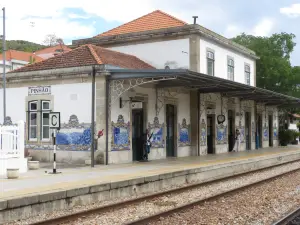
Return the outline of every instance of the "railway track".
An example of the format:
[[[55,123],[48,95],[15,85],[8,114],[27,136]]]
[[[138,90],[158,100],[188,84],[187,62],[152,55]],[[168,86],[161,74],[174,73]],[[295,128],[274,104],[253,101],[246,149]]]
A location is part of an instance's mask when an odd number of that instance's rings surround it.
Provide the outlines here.
[[[35,225],[44,225],[71,224],[71,222],[82,218],[86,218],[89,216],[114,211],[125,207],[129,207],[147,201],[155,200],[156,198],[182,193],[198,188],[202,186],[209,185],[219,182],[224,182],[236,178],[249,175],[254,173],[266,171],[287,164],[294,163],[290,162],[275,166],[267,168],[236,175],[229,177],[203,183],[199,183],[186,186],[161,192],[128,200],[87,210],[78,212],[71,214],[62,216],[55,218],[37,222],[30,224]],[[286,172],[255,182],[248,184],[229,190],[223,192],[209,197],[191,202],[187,204],[180,205],[168,210],[167,210],[126,223],[126,224],[130,225],[139,224],[147,224],[151,222],[155,221],[162,217],[166,217],[183,210],[194,206],[209,200],[213,200],[225,195],[238,191],[266,182],[275,178],[289,174],[295,171],[299,170],[299,167],[290,171]],[[299,162],[298,160],[293,162]]]
[[[279,220],[279,221],[276,222],[272,225],[300,225],[300,206],[299,208],[293,211]]]

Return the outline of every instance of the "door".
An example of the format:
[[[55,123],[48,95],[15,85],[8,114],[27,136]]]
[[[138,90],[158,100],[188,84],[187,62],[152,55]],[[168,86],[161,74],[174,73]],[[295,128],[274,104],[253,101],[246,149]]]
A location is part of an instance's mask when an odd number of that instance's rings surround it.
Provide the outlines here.
[[[269,127],[268,125],[269,129],[269,146],[272,147],[273,145],[273,131],[272,133],[273,129],[273,119],[272,115],[269,115],[268,121],[269,123]]]
[[[251,150],[251,117],[250,112],[246,112],[245,115],[245,130],[246,146],[246,150]]]
[[[143,152],[143,133],[144,129],[143,124],[143,109],[134,109],[136,110],[132,110],[132,145],[133,161],[137,161],[142,160]]]
[[[234,115],[232,110],[228,110],[228,143],[229,151],[231,152],[233,150],[234,144],[234,117],[233,117]]]
[[[166,145],[167,157],[175,157],[175,128],[175,106],[173,105],[167,104],[166,107]]]
[[[257,117],[258,117],[257,124],[257,142],[258,148],[262,148],[262,118],[261,114],[258,114]]]
[[[207,153],[210,154],[214,154],[214,126],[215,128],[214,123],[214,116],[212,115],[208,115],[207,118]]]

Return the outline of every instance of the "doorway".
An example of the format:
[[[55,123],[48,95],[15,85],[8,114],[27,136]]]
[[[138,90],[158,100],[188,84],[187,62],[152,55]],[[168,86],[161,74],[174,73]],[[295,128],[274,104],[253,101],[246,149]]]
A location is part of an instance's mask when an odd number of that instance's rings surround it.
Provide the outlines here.
[[[246,150],[251,150],[251,116],[250,112],[246,112],[245,115],[245,130],[246,146]]]
[[[259,114],[257,116],[257,146],[258,148],[262,148],[262,116],[263,115]]]
[[[268,125],[269,129],[269,147],[273,147],[273,131],[272,133],[273,129],[273,116],[271,115],[270,114],[268,119],[269,127]]]
[[[228,143],[229,151],[230,153],[233,149],[235,140],[234,139],[234,134],[235,130],[234,129],[234,125],[235,123],[233,110],[228,110]]]
[[[132,112],[132,147],[133,161],[138,161],[142,160],[143,156],[143,140],[144,122],[143,109],[133,109]]]
[[[167,133],[166,140],[166,151],[167,157],[174,157],[176,156],[175,152],[175,121],[176,123],[175,118],[176,115],[175,110],[175,106],[170,104],[167,104],[166,107],[166,135]]]
[[[215,115],[207,115],[207,154],[214,154],[214,141],[215,125]]]

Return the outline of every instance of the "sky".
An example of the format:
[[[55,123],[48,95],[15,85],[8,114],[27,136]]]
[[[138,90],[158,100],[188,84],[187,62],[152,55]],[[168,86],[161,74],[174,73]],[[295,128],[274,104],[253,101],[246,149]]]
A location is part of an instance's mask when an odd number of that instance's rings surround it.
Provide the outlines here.
[[[197,23],[228,38],[233,37],[243,32],[254,35],[261,36],[268,36],[274,33],[283,32],[292,33],[296,35],[295,43],[298,43],[292,56],[292,65],[300,65],[300,0],[199,0],[109,0],[53,0],[49,1],[41,0],[0,0],[0,8],[6,7],[6,40],[25,40],[40,43],[44,42],[46,34],[53,34],[63,39],[65,44],[71,44],[72,40],[91,37],[158,9],[166,12],[189,23],[193,23],[193,16],[199,16]],[[0,36],[2,33],[2,19],[0,19]]]

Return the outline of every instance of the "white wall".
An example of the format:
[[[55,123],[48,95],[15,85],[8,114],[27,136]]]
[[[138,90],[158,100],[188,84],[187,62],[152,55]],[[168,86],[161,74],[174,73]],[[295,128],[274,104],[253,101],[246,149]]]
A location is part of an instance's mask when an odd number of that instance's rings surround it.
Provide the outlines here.
[[[78,117],[80,124],[81,122],[90,123],[91,121],[91,83],[81,83],[79,84],[74,84],[52,85],[51,88],[52,93],[54,96],[54,110],[60,112],[61,112],[61,122],[68,122],[70,115],[74,114]]]
[[[254,66],[255,60],[248,58],[241,54],[230,49],[226,48],[207,39],[201,37],[200,42],[200,72],[206,74],[207,74],[207,59],[206,54],[207,48],[214,50],[215,56],[215,76],[221,78],[228,79],[227,72],[227,56],[233,57],[235,65],[234,72],[234,81],[241,83],[245,83],[245,78],[244,67],[245,63],[250,64],[251,75],[251,79],[250,83],[253,87],[254,83]]]
[[[55,85],[51,85],[51,93],[54,97],[54,111],[61,112],[61,122],[68,122],[70,116],[73,114],[77,115],[80,122],[90,123],[91,113],[91,85],[87,83],[82,83],[78,84],[71,84]],[[6,88],[6,102],[7,104],[6,115],[11,117],[13,122],[17,122],[18,120],[22,120],[26,121],[26,96],[28,96],[28,87],[21,87],[17,88]],[[0,118],[1,124],[3,121],[3,89],[0,89]]]
[[[6,61],[6,72],[20,68],[28,64],[29,62],[18,60],[12,60],[10,61]],[[4,66],[3,65],[2,59],[0,62],[0,73],[2,76]]]
[[[28,88],[26,87],[22,87],[20,88],[7,88],[6,91],[6,116],[10,116],[13,122],[15,123],[20,120],[26,121],[25,99],[28,94]],[[0,89],[0,117],[0,123],[3,123],[3,89]]]
[[[164,69],[169,61],[173,64],[169,65],[171,69],[182,68],[189,68],[189,39],[181,39],[179,40],[163,41],[150,43],[138,44],[134,44],[125,46],[111,47],[110,49],[124,53],[134,55],[158,69]]]

